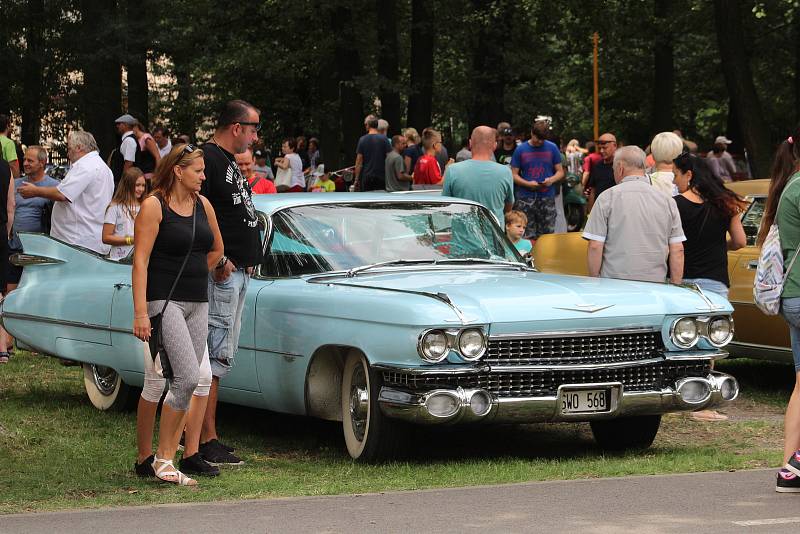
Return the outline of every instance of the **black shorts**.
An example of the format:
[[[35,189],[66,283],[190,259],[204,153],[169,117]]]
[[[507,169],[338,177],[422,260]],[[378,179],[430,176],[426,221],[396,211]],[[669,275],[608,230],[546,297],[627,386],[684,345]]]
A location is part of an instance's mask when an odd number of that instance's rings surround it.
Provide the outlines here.
[[[20,281],[22,273],[23,268],[20,266],[13,265],[9,260],[5,267],[5,284],[11,284],[18,285]],[[19,253],[22,251],[14,250],[8,250],[8,259],[15,254]]]

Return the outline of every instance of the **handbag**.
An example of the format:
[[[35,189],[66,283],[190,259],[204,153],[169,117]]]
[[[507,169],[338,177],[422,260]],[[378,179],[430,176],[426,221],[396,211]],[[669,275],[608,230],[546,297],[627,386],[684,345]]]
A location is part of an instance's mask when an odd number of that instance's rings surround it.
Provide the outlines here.
[[[754,280],[753,296],[755,305],[766,315],[777,315],[780,311],[782,291],[786,280],[800,252],[799,244],[786,270],[784,270],[784,259],[777,222],[773,222],[761,248]],[[778,204],[776,211],[776,221],[780,206],[786,190],[796,181],[796,177],[785,187]]]
[[[166,379],[170,379],[174,376],[167,352],[163,345],[162,326],[163,314],[170,301],[190,256],[193,248],[196,226],[196,201],[195,203],[192,221],[192,230],[189,248],[160,312],[150,318],[151,330],[151,335],[148,343],[151,356],[153,360],[156,373],[160,376]]]

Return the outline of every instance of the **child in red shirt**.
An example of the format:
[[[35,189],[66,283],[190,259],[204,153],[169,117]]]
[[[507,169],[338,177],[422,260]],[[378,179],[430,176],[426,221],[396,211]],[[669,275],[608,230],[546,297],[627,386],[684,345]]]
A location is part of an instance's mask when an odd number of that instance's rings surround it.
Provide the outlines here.
[[[423,133],[423,137],[422,141],[424,153],[416,162],[413,172],[413,182],[415,186],[420,185],[420,186],[439,185],[442,183],[442,177],[438,162],[435,156],[438,149],[441,144],[441,137],[440,133],[432,129],[426,129]]]

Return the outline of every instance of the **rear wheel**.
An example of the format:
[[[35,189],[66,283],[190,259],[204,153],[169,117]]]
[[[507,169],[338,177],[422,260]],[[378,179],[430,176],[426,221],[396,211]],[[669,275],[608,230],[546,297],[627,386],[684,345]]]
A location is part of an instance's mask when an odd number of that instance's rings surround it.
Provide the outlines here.
[[[132,408],[138,400],[139,390],[126,384],[115,370],[109,367],[87,363],[83,363],[84,386],[91,403],[98,409],[102,411],[124,411]]]
[[[377,373],[372,372],[365,357],[357,351],[351,351],[347,356],[344,367],[342,381],[341,404],[344,437],[348,452],[353,459],[367,462],[393,458],[400,449],[399,423],[385,417],[380,410],[377,400],[380,389],[380,379]]]
[[[612,451],[622,451],[630,449],[645,449],[651,445],[659,429],[661,420],[661,415],[651,415],[649,416],[625,417],[616,419],[592,421],[590,425],[596,441],[601,448]]]

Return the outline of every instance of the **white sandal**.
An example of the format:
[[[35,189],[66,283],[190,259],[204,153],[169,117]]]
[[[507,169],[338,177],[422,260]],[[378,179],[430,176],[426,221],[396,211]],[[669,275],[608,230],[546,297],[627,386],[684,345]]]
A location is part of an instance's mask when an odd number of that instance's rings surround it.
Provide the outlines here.
[[[198,483],[193,479],[185,475],[175,468],[172,460],[160,459],[154,456],[154,459],[152,464],[156,477],[162,481],[176,484],[182,486],[194,486]],[[175,477],[174,479],[166,478],[164,477]]]

